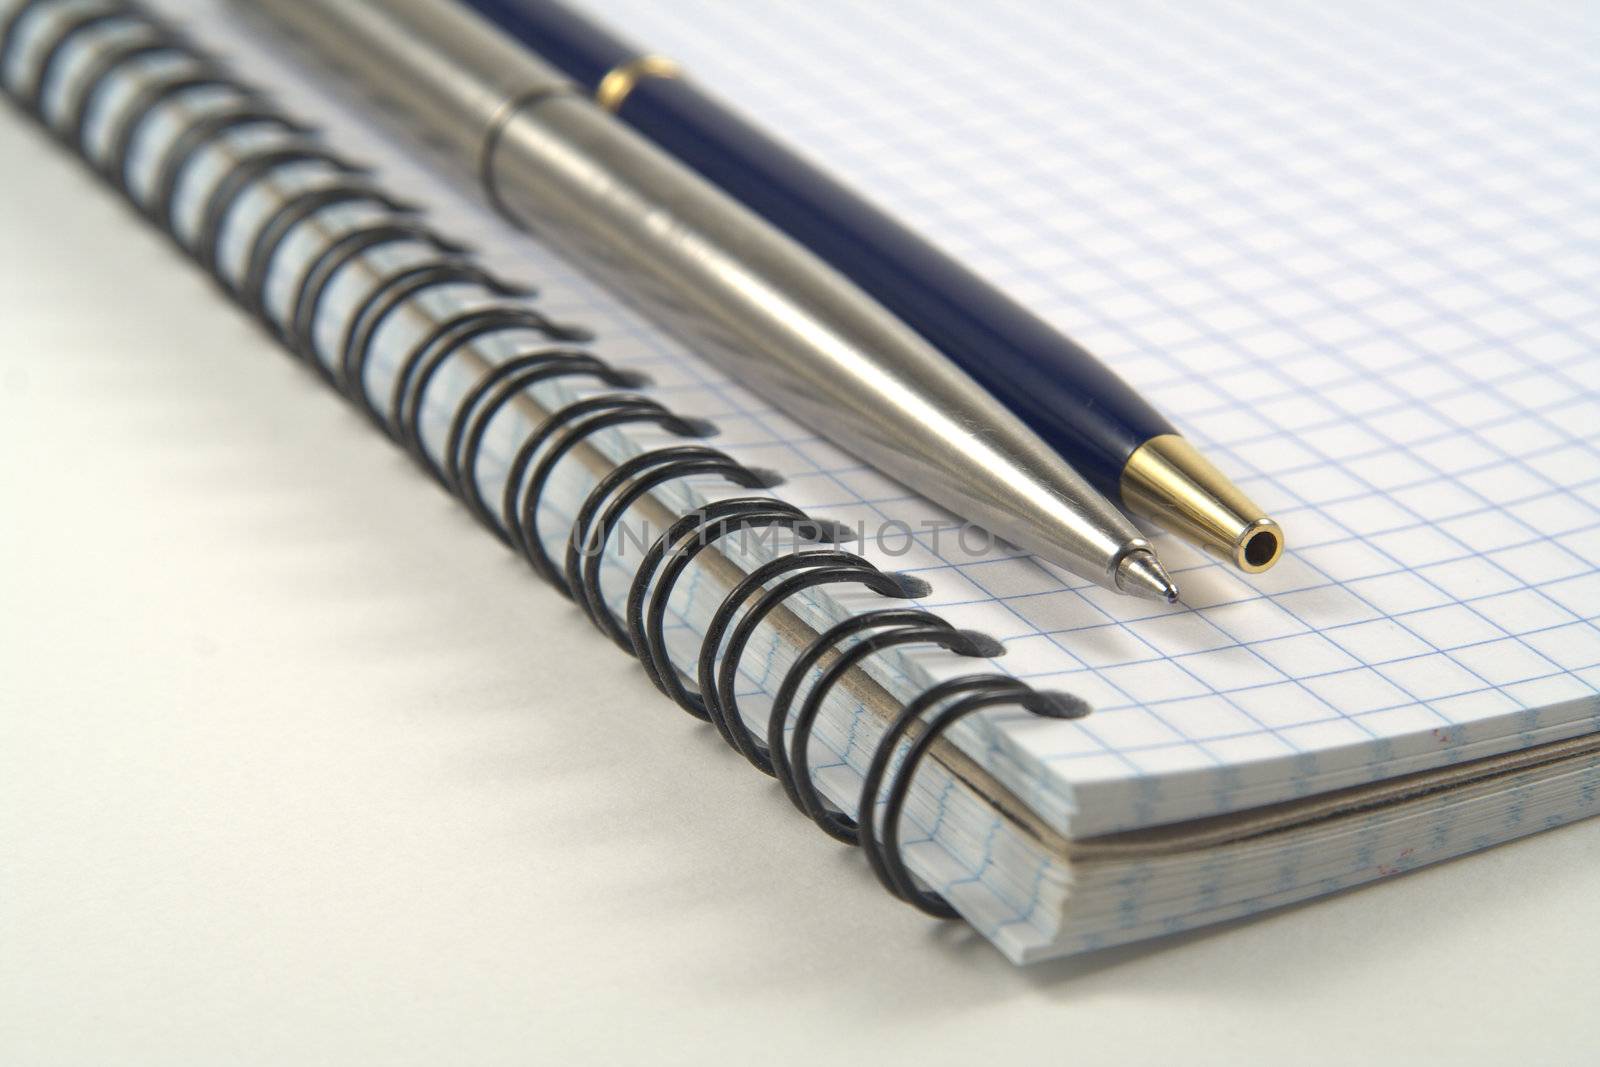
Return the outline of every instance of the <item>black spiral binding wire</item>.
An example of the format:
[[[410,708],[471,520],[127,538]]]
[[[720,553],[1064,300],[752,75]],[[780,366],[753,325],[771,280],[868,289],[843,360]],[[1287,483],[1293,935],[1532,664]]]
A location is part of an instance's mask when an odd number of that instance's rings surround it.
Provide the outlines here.
[[[689,713],[712,724],[727,743],[762,772],[776,777],[796,807],[837,840],[861,845],[875,874],[890,893],[935,916],[955,916],[948,901],[918,884],[901,857],[900,823],[916,769],[953,723],[984,708],[1005,705],[1045,717],[1077,717],[1089,710],[1079,701],[991,673],[936,683],[903,708],[873,749],[855,820],[824,803],[812,779],[807,745],[829,692],[854,668],[889,648],[922,645],[980,659],[1000,654],[1000,644],[917,608],[887,608],[851,617],[817,634],[781,678],[763,739],[749,728],[734,695],[738,664],[757,630],[775,610],[806,590],[850,584],[901,601],[927,595],[927,585],[910,576],[885,573],[860,556],[835,547],[849,532],[772,497],[720,499],[679,518],[650,545],[631,579],[622,619],[605,604],[600,587],[602,555],[625,513],[647,494],[674,479],[716,477],[745,491],[772,488],[781,480],[701,444],[671,445],[633,456],[599,479],[579,508],[560,567],[548,556],[536,524],[543,492],[560,458],[603,429],[646,423],[690,441],[714,432],[709,424],[677,415],[649,397],[627,392],[646,381],[576,346],[589,332],[553,321],[527,305],[534,291],[502,281],[479,266],[466,248],[432,231],[414,207],[388,197],[367,172],[328,149],[316,131],[279,112],[264,95],[230,78],[223,65],[133,2],[22,0],[0,24],[0,68],[9,82],[22,27],[58,8],[67,12],[45,27],[33,76],[10,92],[15,103],[92,165],[87,124],[98,92],[140,60],[166,55],[177,69],[145,73],[110,132],[97,172],[161,228],[291,352],[367,415],[480,521],[576,605],[615,643],[639,659],[654,683]],[[665,622],[672,591],[697,557],[721,539],[761,531],[788,530],[796,549],[752,570],[721,600],[701,641],[692,690],[666,648]],[[584,379],[618,391],[580,398],[549,414],[516,448],[497,519],[475,476],[486,433],[496,414],[533,385],[557,378]],[[432,289],[474,284],[496,299],[445,318],[405,354],[385,405],[370,397],[363,381],[374,338],[390,316]],[[463,348],[504,331],[533,332],[551,343],[522,351],[482,372],[450,415],[442,465],[423,446],[421,420],[425,396],[438,371]],[[342,270],[385,246],[407,241],[433,249],[435,257],[384,276],[348,316],[331,370],[317,355],[313,333],[326,294]],[[267,287],[274,259],[296,230],[330,209],[360,204],[373,209],[374,221],[330,238],[294,283],[284,326],[269,313]],[[286,197],[251,236],[237,282],[218,263],[231,212],[249,191],[288,168],[318,164],[329,177]],[[129,156],[143,122],[154,112],[195,93],[227,92],[220,104],[190,119],[161,157],[144,204],[130,185]],[[209,187],[191,245],[179,238],[172,204],[193,162],[206,148],[248,128],[279,134],[243,154]],[[45,96],[71,47],[114,25],[125,35],[97,48],[69,87],[66,107],[53,123],[44,113]]]

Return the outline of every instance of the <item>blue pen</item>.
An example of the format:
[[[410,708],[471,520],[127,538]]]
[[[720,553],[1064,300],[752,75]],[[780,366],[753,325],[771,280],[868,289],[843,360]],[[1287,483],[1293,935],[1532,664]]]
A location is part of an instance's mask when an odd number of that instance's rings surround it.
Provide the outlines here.
[[[697,88],[669,59],[639,51],[573,9],[551,0],[463,0],[509,35],[593,92],[601,105],[827,261],[947,355],[1111,499],[1249,573],[1263,571],[1276,562],[1283,548],[1282,531],[1140,396],[1094,356],[946,254]]]

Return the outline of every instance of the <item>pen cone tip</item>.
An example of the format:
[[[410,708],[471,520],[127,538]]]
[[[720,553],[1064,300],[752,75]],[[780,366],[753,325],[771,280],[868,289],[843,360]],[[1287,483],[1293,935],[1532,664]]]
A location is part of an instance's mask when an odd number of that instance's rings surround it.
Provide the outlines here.
[[[1254,575],[1273,567],[1284,550],[1283,530],[1186,440],[1175,434],[1163,434],[1146,441],[1129,458],[1123,471],[1120,487],[1122,501],[1130,511],[1165,528],[1246,572]]]
[[[1119,563],[1116,574],[1116,583],[1121,590],[1132,595],[1173,603],[1178,599],[1178,589],[1152,552],[1136,551],[1123,558]]]

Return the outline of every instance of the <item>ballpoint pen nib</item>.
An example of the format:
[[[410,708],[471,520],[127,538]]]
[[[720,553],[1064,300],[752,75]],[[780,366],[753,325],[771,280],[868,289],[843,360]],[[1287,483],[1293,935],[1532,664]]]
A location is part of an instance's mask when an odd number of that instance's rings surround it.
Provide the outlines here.
[[[1117,568],[1116,581],[1119,588],[1129,594],[1149,599],[1156,599],[1175,604],[1178,598],[1178,589],[1152,553],[1145,551],[1136,551],[1123,558]]]

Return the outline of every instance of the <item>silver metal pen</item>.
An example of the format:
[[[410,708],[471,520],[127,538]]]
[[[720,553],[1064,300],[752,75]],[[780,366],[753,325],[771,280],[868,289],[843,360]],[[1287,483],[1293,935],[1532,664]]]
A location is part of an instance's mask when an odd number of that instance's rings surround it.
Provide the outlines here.
[[[544,238],[662,326],[781,410],[905,485],[1002,538],[1109,589],[1171,602],[1178,592],[1140,532],[1035,435],[938,351],[821,260],[599,108],[557,71],[503,39],[489,24],[451,0],[256,0],[248,7],[267,16],[394,110],[415,131],[471,170],[498,211]]]

